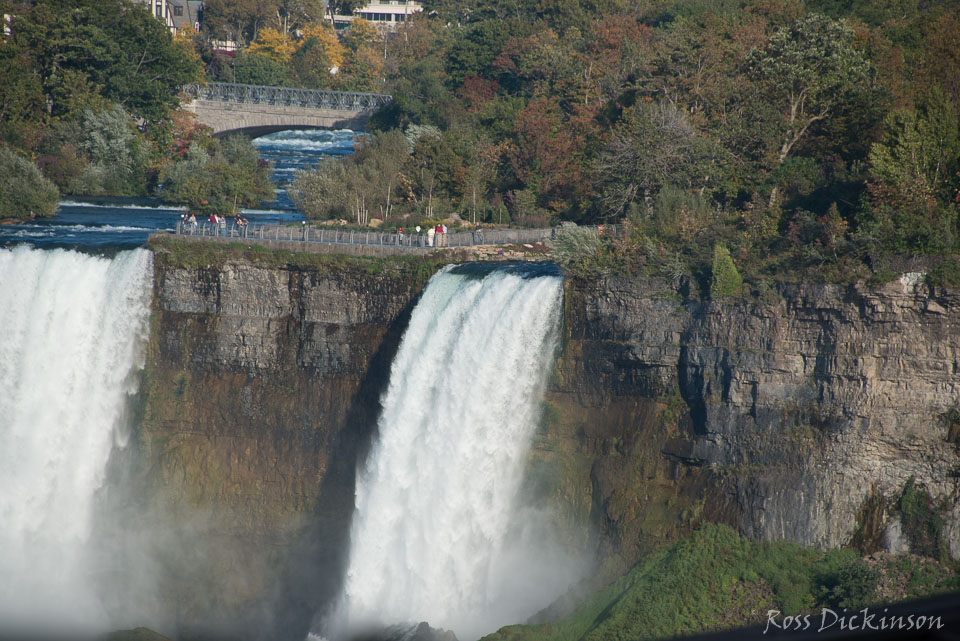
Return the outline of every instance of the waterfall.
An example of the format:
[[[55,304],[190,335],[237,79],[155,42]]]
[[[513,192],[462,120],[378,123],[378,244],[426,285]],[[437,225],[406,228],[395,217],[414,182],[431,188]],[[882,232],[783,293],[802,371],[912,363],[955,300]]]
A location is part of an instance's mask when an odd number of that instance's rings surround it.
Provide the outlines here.
[[[13,627],[61,626],[74,629],[94,629],[107,623],[95,596],[100,580],[91,562],[90,543],[96,493],[103,483],[108,458],[117,439],[123,438],[122,419],[128,395],[134,392],[134,373],[141,365],[149,315],[151,255],[147,250],[124,251],[111,260],[62,250],[20,248],[0,251],[0,506],[0,619],[4,632]]]
[[[341,605],[325,633],[332,636],[370,626],[428,621],[433,627],[450,628],[464,641],[534,614],[566,587],[553,572],[557,567],[538,544],[524,539],[516,504],[528,448],[540,415],[542,393],[557,341],[562,295],[561,278],[555,273],[522,266],[492,268],[475,264],[450,268],[433,276],[414,311],[393,363],[379,423],[379,437],[358,477],[348,567]]]

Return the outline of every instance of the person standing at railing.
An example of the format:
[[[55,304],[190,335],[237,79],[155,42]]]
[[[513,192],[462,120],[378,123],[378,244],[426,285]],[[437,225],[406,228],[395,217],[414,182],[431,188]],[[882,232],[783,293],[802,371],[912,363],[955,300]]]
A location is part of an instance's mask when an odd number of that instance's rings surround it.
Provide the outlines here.
[[[446,225],[442,223],[441,227],[441,231],[443,240],[443,245],[444,247],[448,246],[448,239],[447,235],[448,233],[448,229]]]
[[[436,229],[431,226],[427,231],[427,247],[434,247],[434,241],[436,233]]]
[[[404,232],[402,228],[403,227],[398,227],[397,232],[397,244],[398,246],[402,245],[404,236]]]

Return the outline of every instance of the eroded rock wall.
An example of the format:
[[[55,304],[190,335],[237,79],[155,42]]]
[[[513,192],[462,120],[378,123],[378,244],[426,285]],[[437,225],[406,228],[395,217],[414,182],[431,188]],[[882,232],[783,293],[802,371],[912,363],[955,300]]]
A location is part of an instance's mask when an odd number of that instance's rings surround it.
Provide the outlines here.
[[[130,518],[149,521],[164,594],[175,597],[167,606],[182,636],[301,637],[317,605],[337,592],[352,508],[356,460],[362,456],[379,413],[379,400],[405,321],[423,285],[423,278],[400,270],[371,271],[345,265],[306,269],[257,265],[240,260],[217,267],[191,268],[173,266],[159,253],[155,262],[155,296],[152,335],[142,389],[143,413],[137,433],[137,460],[132,478],[139,498]]]
[[[754,537],[820,545],[904,545],[891,505],[909,477],[948,507],[946,535],[955,556],[960,554],[957,506],[960,428],[945,418],[960,396],[960,296],[905,278],[875,290],[857,286],[783,284],[774,303],[694,301],[656,277],[566,281],[564,338],[545,400],[543,421],[530,456],[527,498],[552,504],[567,544],[619,558],[624,566],[705,521],[725,522]],[[140,499],[130,518],[151,519],[158,532],[172,533],[160,545],[165,590],[184,637],[218,634],[240,638],[298,636],[315,611],[338,590],[353,501],[354,470],[371,438],[395,350],[426,276],[412,271],[362,269],[347,263],[324,267],[260,266],[238,259],[218,267],[192,268],[172,265],[159,254],[155,264],[155,307],[132,483]]]
[[[928,287],[914,274],[876,289],[857,286],[786,284],[778,286],[779,302],[762,304],[739,301],[699,302],[682,299],[678,292],[657,278],[619,279],[567,284],[567,341],[549,397],[548,420],[538,442],[542,469],[576,471],[551,487],[555,498],[571,494],[579,482],[591,499],[579,498],[581,520],[589,509],[602,541],[629,559],[705,519],[729,523],[752,537],[788,540],[831,548],[852,543],[869,547],[896,546],[899,526],[891,506],[910,477],[948,511],[944,534],[955,557],[960,553],[957,501],[960,471],[956,431],[946,414],[958,406],[960,387],[960,295]]]

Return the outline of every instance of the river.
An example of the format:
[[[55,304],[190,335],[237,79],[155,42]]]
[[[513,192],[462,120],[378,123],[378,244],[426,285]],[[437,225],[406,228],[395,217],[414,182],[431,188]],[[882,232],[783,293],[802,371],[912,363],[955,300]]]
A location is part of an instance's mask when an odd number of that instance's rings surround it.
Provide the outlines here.
[[[62,200],[54,217],[17,224],[0,225],[0,246],[24,244],[40,248],[75,247],[94,251],[135,248],[145,244],[150,233],[173,230],[184,209],[149,199],[93,198],[68,198]],[[276,186],[275,200],[262,203],[260,208],[243,210],[244,215],[253,223],[280,223],[298,222],[304,219],[287,196],[286,189],[298,170],[316,165],[325,158],[353,153],[354,132],[349,130],[287,130],[254,139],[253,143],[263,159],[274,164],[272,179]]]

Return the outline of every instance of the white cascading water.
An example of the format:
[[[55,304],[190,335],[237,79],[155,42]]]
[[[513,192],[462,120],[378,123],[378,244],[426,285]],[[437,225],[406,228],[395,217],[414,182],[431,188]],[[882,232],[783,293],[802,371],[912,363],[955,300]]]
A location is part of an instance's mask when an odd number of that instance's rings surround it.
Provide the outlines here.
[[[392,367],[379,424],[379,438],[358,478],[348,571],[341,604],[325,634],[335,636],[371,626],[428,621],[432,627],[452,629],[462,641],[469,641],[504,624],[518,622],[543,607],[567,587],[556,564],[535,543],[524,539],[517,522],[517,498],[529,445],[540,416],[542,393],[558,336],[562,285],[558,274],[517,274],[517,270],[497,269],[478,275],[476,265],[444,270],[433,277],[414,310]]]
[[[0,500],[0,623],[5,631],[17,626],[68,626],[75,630],[94,629],[107,623],[96,598],[97,569],[92,567],[89,547],[96,491],[103,485],[107,461],[115,443],[123,434],[121,423],[128,396],[135,391],[134,373],[141,366],[149,315],[152,254],[145,250],[122,252],[111,260],[64,250],[38,250],[23,247],[0,251]]]

